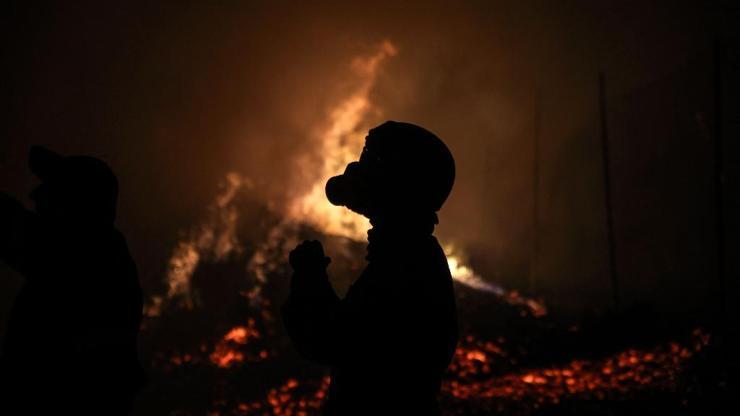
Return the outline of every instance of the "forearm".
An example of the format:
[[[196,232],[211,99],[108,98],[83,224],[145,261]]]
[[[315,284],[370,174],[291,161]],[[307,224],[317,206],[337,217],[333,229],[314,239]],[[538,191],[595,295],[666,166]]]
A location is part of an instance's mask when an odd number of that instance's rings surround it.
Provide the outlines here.
[[[288,333],[299,352],[305,358],[329,365],[333,360],[333,349],[337,331],[336,324],[340,300],[335,293],[329,282],[325,272],[308,274],[304,273],[295,273],[292,278],[290,294],[282,309],[283,320]]]
[[[24,271],[30,238],[29,234],[32,232],[35,219],[34,214],[30,212],[18,201],[4,193],[0,192],[0,260],[5,262],[13,268],[21,272]]]

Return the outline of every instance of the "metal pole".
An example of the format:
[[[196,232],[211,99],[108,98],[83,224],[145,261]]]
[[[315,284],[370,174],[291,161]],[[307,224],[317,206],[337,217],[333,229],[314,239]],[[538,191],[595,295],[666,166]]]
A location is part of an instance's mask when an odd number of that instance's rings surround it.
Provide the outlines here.
[[[724,200],[723,196],[724,180],[722,122],[722,60],[724,52],[723,44],[717,38],[714,43],[713,58],[713,84],[714,118],[713,138],[714,146],[715,206],[716,210],[715,215],[717,246],[717,266],[719,297],[719,306],[720,320],[723,321],[726,316],[727,310],[725,271],[725,238],[724,215]]]
[[[613,307],[615,312],[619,312],[619,296],[618,273],[615,252],[615,247],[613,223],[613,216],[610,173],[610,166],[609,147],[606,106],[605,89],[605,78],[603,72],[600,72],[598,77],[599,89],[599,105],[601,136],[603,173],[607,229],[607,237],[609,256],[609,260]]]
[[[537,290],[538,258],[539,254],[539,181],[540,171],[539,163],[541,124],[541,92],[538,87],[535,94],[534,122],[532,172],[532,184],[533,188],[532,199],[532,242],[529,273],[529,290],[531,294],[535,294]]]

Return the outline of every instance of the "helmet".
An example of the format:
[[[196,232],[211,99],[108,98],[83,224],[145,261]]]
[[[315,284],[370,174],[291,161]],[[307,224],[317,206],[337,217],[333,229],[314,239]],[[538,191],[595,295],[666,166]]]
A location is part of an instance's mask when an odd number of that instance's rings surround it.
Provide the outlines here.
[[[435,135],[424,128],[409,123],[388,121],[369,131],[359,162],[353,162],[348,165],[344,174],[332,178],[327,182],[326,193],[331,203],[344,206],[369,217],[378,211],[403,210],[410,212],[436,212],[442,207],[452,188],[455,176],[455,166],[453,157],[446,145]]]
[[[42,146],[33,146],[30,151],[29,160],[30,170],[43,182],[31,193],[31,198],[35,201],[40,214],[51,213],[56,216],[60,215],[66,218],[76,218],[91,222],[113,222],[115,218],[118,192],[118,183],[115,175],[106,163],[99,159],[88,156],[63,156]]]

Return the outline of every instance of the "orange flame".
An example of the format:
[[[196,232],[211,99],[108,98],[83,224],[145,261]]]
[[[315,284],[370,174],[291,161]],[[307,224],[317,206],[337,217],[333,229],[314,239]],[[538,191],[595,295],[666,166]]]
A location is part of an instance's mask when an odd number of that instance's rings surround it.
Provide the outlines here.
[[[318,135],[319,153],[323,158],[318,173],[307,187],[306,191],[290,203],[286,212],[287,219],[300,223],[307,223],[330,235],[342,236],[356,240],[363,240],[370,223],[366,219],[347,210],[330,204],[324,195],[324,185],[329,178],[342,173],[346,165],[357,158],[362,149],[367,128],[363,124],[373,107],[369,97],[383,62],[397,53],[396,46],[385,40],[374,54],[366,58],[356,58],[353,62],[353,67],[358,77],[358,85],[354,91],[331,111],[329,126]],[[306,165],[308,160],[299,160],[299,164]]]
[[[249,318],[246,326],[237,326],[228,331],[216,345],[209,357],[212,363],[222,368],[227,368],[236,363],[240,363],[246,360],[245,354],[240,350],[238,346],[247,345],[251,339],[257,339],[261,337],[260,333],[256,328],[256,323],[254,319]],[[267,354],[259,353],[259,359],[267,358]]]
[[[238,191],[243,187],[252,188],[251,180],[231,171],[227,176],[222,191],[208,208],[208,216],[204,222],[191,228],[186,238],[177,244],[169,261],[166,277],[166,281],[168,285],[167,300],[174,299],[180,300],[183,306],[190,309],[194,306],[190,283],[192,275],[199,263],[204,257],[219,261],[223,260],[233,253],[240,252],[240,247],[236,234],[238,211],[232,202]],[[155,297],[147,311],[147,315],[154,316],[159,314],[163,299]]]
[[[710,336],[699,328],[692,333],[692,340],[687,346],[672,342],[647,351],[628,349],[599,361],[574,360],[564,366],[533,369],[496,376],[492,374],[491,366],[496,359],[506,355],[491,343],[482,343],[468,336],[458,348],[449,370],[453,378],[443,384],[443,391],[454,398],[463,400],[504,398],[517,401],[530,400],[539,403],[556,403],[567,396],[588,395],[603,399],[611,394],[618,394],[643,388],[672,387],[687,361],[709,344]]]

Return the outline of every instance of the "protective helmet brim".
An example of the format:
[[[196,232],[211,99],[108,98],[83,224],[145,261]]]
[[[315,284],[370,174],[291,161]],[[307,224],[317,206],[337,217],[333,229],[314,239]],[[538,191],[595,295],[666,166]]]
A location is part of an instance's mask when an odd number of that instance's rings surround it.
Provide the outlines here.
[[[29,167],[33,174],[43,181],[50,179],[59,168],[64,158],[59,154],[42,146],[35,145],[31,147],[29,155]]]

